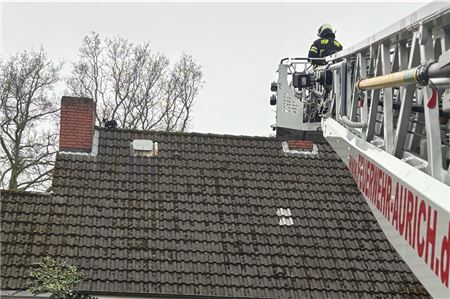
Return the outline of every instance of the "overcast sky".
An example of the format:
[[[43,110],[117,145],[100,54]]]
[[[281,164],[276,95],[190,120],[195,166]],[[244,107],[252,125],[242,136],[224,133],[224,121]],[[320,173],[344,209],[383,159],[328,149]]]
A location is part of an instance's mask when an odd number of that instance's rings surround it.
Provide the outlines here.
[[[281,58],[305,56],[310,45],[316,37],[318,27],[323,23],[331,23],[337,31],[337,39],[346,47],[357,43],[423,6],[427,2],[375,3],[335,3],[121,3],[1,3],[1,50],[4,57],[26,49],[43,47],[54,60],[64,59],[70,62],[76,59],[82,38],[91,31],[96,31],[103,37],[112,37],[118,35],[138,43],[148,40],[153,50],[163,53],[174,61],[184,52],[192,55],[203,68],[205,83],[196,102],[191,131],[240,135],[268,135],[272,133],[270,126],[275,123],[274,107],[269,106],[270,82],[276,80],[276,69]],[[66,71],[70,71],[70,64],[66,63]]]

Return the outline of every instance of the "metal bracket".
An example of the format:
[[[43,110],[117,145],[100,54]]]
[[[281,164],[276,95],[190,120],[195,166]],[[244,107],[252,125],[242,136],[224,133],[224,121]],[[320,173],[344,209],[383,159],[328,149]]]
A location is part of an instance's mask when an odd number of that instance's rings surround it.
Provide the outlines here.
[[[418,36],[419,44],[421,45],[425,45],[428,39],[428,35],[425,27],[424,27],[422,22],[421,21],[420,26],[418,32]]]

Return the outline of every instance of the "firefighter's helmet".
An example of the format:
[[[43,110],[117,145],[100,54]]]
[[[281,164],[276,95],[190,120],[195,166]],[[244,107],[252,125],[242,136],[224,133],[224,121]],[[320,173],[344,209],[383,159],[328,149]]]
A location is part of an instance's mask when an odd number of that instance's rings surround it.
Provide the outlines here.
[[[318,30],[318,36],[322,36],[321,35],[325,30],[329,30],[333,32],[333,30],[331,24],[327,23],[325,23],[321,25]]]

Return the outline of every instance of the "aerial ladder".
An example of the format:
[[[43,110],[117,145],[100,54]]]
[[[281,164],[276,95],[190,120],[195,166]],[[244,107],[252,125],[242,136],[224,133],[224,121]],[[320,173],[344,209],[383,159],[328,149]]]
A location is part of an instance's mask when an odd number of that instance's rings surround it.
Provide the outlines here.
[[[325,58],[326,65],[313,67],[308,58],[286,58],[281,60],[278,69],[278,81],[271,84],[271,104],[276,106],[276,134],[283,132],[320,132],[348,167],[358,187],[389,241],[431,295],[435,298],[450,298],[449,280],[450,264],[450,26],[450,2],[432,2],[396,23],[356,45]]]

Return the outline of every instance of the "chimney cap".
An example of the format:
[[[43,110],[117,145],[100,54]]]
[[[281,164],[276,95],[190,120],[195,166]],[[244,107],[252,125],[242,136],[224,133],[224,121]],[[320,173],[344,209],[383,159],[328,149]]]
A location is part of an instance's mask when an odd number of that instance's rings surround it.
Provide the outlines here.
[[[66,96],[62,96],[61,101],[61,102],[65,102],[67,103],[68,101],[77,102],[90,102],[94,103],[94,100],[92,98],[84,97],[80,97]]]

